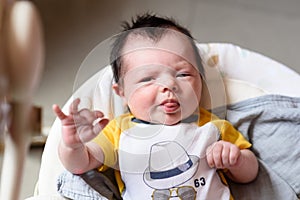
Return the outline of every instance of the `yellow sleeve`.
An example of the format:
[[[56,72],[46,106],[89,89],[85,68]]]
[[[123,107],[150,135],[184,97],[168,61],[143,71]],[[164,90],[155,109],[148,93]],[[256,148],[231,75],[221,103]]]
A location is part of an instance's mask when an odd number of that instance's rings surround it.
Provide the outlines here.
[[[241,149],[251,148],[251,143],[248,142],[241,133],[232,126],[228,121],[224,120],[215,120],[211,122],[216,125],[220,131],[221,137],[220,139],[234,144],[238,146]]]
[[[233,143],[233,144],[237,145],[240,149],[244,149],[249,148],[251,147],[251,143],[248,142],[240,132],[233,127],[231,123],[225,120],[220,119],[216,116],[204,109],[200,108],[200,112],[199,125],[201,126],[205,124],[206,123],[211,122],[219,129],[221,137],[221,141],[222,140]]]
[[[101,147],[102,150],[104,155],[104,165],[114,168],[116,163],[117,163],[117,156],[118,140],[120,136],[120,129],[118,129],[116,125],[117,123],[116,119],[113,119],[115,120],[110,121],[108,125],[103,129],[93,141],[94,142]]]
[[[97,170],[101,171],[105,171],[108,167],[116,169],[115,170],[115,176],[120,192],[122,192],[124,188],[124,184],[122,181],[118,168],[117,163],[118,165],[118,153],[120,136],[122,132],[123,131],[127,129],[132,125],[131,120],[131,115],[129,114],[124,114],[109,122],[109,123],[99,134],[93,141],[94,142],[100,146],[103,152],[104,156],[104,165]]]

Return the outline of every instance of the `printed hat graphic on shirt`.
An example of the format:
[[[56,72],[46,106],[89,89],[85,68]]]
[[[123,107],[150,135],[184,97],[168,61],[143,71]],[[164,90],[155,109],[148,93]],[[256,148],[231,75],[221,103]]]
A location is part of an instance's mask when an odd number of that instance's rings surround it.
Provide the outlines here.
[[[185,149],[178,143],[174,141],[164,141],[152,145],[150,152],[149,161],[149,165],[144,173],[144,182],[152,188],[157,189],[166,189],[174,187],[182,184],[189,180],[196,172],[198,167],[199,161],[199,157],[192,155],[188,155]]]

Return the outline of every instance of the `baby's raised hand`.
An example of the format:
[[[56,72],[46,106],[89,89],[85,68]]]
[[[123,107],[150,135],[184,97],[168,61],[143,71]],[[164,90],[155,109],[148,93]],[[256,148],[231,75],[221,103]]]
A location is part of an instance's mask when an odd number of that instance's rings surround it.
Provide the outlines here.
[[[241,154],[241,150],[235,145],[229,142],[223,141],[222,140],[217,142],[208,147],[206,152],[208,165],[212,168],[214,167],[218,169],[222,169],[234,167],[239,163],[239,159]]]
[[[58,105],[53,105],[53,110],[57,116],[61,120],[62,126],[62,138],[66,146],[72,148],[76,148],[82,146],[82,144],[91,140],[98,135],[98,133],[108,124],[109,120],[105,118],[102,112],[98,111],[92,111],[85,109],[78,110],[78,106],[80,102],[80,99],[75,99],[71,104],[69,110],[69,115],[64,114]]]

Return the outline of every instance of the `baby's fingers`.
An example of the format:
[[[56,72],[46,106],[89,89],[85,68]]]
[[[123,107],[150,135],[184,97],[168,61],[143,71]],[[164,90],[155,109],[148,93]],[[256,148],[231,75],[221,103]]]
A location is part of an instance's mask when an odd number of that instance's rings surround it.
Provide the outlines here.
[[[101,121],[97,121],[94,126],[93,130],[95,134],[98,134],[109,122],[109,120],[105,118],[101,119],[99,120]]]
[[[70,105],[69,110],[70,114],[74,114],[78,113],[78,106],[80,102],[80,99],[78,98],[74,100]]]
[[[223,149],[223,145],[221,143],[217,142],[216,142],[207,149],[207,160],[208,164],[212,169],[212,167],[219,168],[223,168],[222,155]]]
[[[83,117],[84,118],[90,123],[96,124],[95,123],[95,121],[98,121],[96,120],[100,121],[99,119],[104,117],[104,114],[100,111],[92,111],[88,109],[85,108],[83,109],[78,112],[79,116],[79,117]]]
[[[241,153],[240,149],[237,146],[233,145],[232,145],[230,149],[229,164],[229,166],[232,166],[236,165],[240,157]]]
[[[63,113],[61,109],[58,105],[54,104],[52,107],[52,108],[56,115],[60,120],[63,120],[68,117]]]
[[[220,169],[228,168],[232,166],[236,165],[237,162],[240,155],[240,151],[238,147],[235,145],[228,142],[222,141],[220,141],[215,143],[208,147],[206,152],[208,165],[212,168],[213,167]]]
[[[77,128],[77,132],[79,139],[82,143],[85,143],[90,141],[96,137],[107,124],[109,121],[108,119],[104,118],[100,119],[96,119],[92,124],[87,124],[83,126],[81,126]]]
[[[80,141],[83,143],[89,142],[90,141],[96,137],[96,133],[95,135],[94,132],[90,130],[86,130],[88,131],[80,132],[77,133]]]
[[[208,147],[206,151],[206,159],[209,166],[210,167],[212,168],[215,167],[213,156],[213,152],[212,154],[213,149],[213,145],[212,145]]]
[[[208,165],[212,168],[214,167],[220,169],[226,168],[225,167],[225,165],[228,165],[229,161],[228,162],[229,156],[228,157],[229,153],[230,152],[228,147],[227,142],[221,141],[219,141],[212,144],[212,145],[208,147],[206,152]]]
[[[98,122],[94,123],[96,124],[91,127],[87,126],[81,128],[81,129],[82,130],[77,133],[80,141],[83,143],[89,142],[90,141],[95,138],[106,125],[109,121],[108,119],[103,118]]]

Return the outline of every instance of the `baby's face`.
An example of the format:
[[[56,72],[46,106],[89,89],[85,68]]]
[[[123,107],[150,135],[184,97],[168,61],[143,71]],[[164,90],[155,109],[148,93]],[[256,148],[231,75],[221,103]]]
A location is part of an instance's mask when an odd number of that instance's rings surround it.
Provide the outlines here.
[[[158,42],[154,44],[150,41],[144,38],[136,38],[132,41],[128,41],[124,49],[128,50],[123,59],[123,70],[121,78],[122,84],[115,87],[120,95],[128,106],[133,115],[139,119],[155,123],[159,123],[168,125],[172,125],[177,123],[183,119],[187,118],[197,110],[201,96],[202,84],[200,74],[196,67],[193,49],[188,41],[169,33]],[[137,48],[136,44],[141,45]]]

